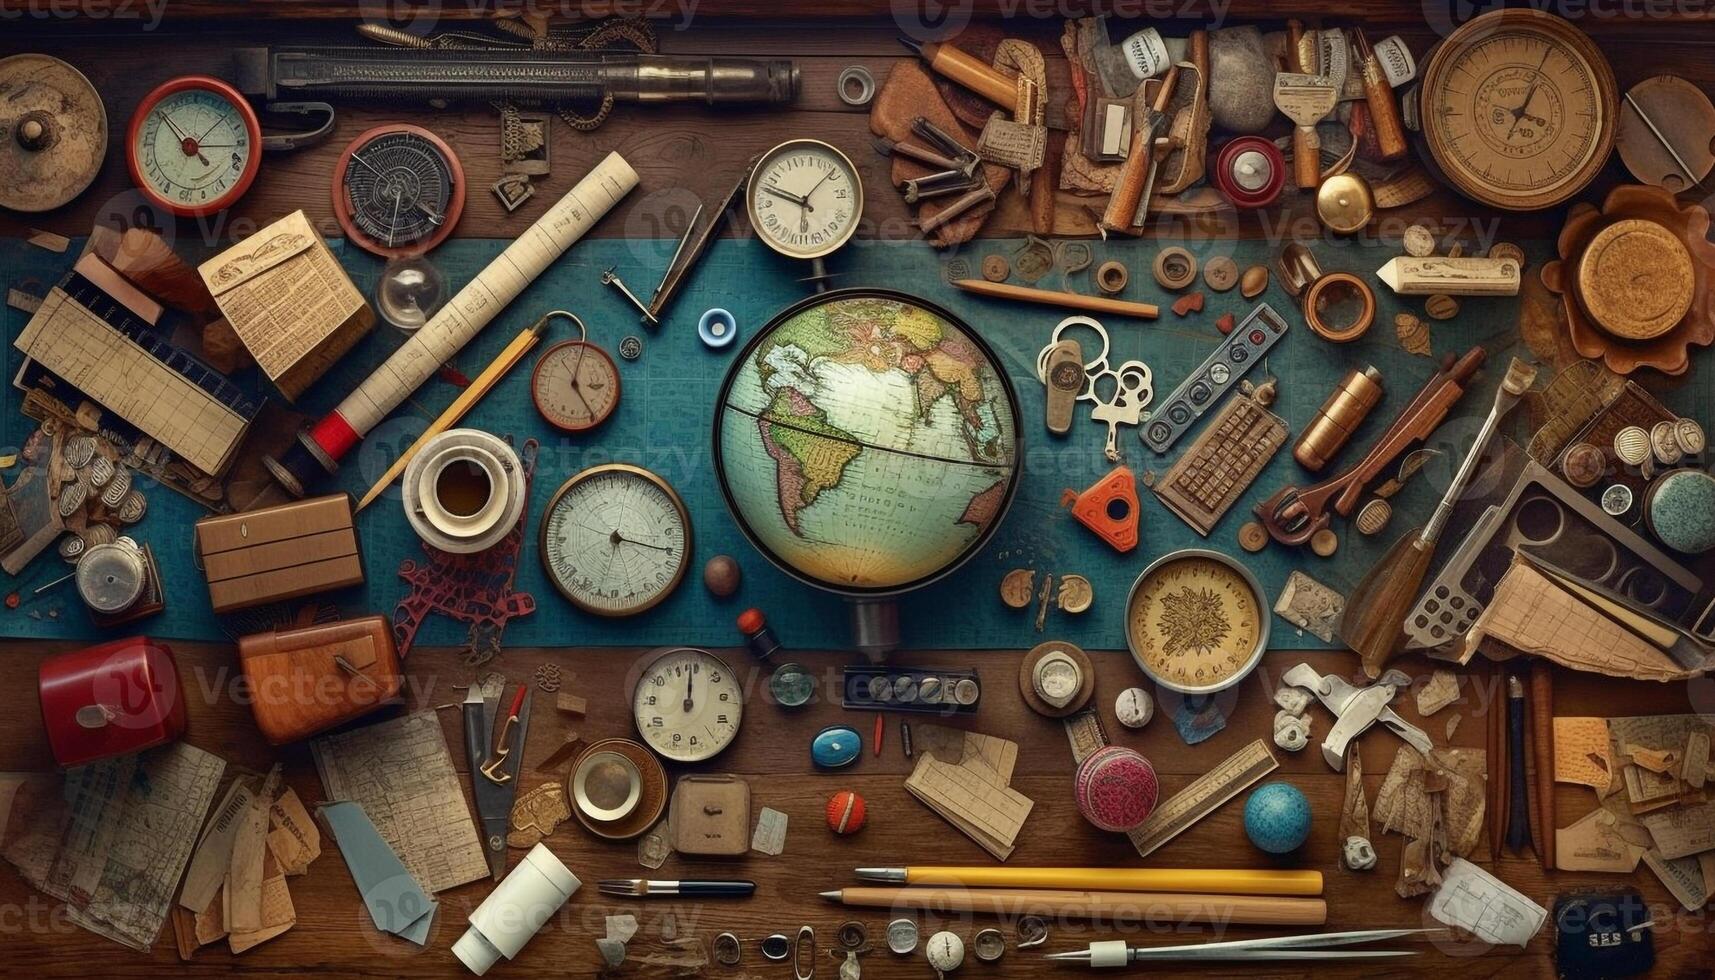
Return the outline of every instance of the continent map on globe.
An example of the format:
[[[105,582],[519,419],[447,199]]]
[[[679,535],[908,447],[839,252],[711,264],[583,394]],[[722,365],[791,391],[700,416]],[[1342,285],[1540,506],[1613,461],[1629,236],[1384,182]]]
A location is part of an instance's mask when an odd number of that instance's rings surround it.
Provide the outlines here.
[[[900,296],[864,292],[808,303],[753,340],[727,381],[717,437],[722,475],[736,515],[772,558],[799,575],[844,591],[883,591],[909,587],[954,565],[982,540],[1003,512],[1016,478],[1017,428],[1012,396],[986,347],[946,316]]]

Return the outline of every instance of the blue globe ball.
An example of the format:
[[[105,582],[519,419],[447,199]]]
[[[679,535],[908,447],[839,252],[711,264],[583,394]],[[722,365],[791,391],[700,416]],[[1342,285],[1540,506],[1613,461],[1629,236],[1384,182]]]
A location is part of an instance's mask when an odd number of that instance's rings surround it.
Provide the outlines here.
[[[1251,794],[1245,806],[1244,820],[1245,830],[1252,843],[1261,850],[1276,854],[1288,853],[1302,845],[1308,837],[1311,829],[1311,807],[1305,795],[1295,786],[1280,781],[1263,785]]]

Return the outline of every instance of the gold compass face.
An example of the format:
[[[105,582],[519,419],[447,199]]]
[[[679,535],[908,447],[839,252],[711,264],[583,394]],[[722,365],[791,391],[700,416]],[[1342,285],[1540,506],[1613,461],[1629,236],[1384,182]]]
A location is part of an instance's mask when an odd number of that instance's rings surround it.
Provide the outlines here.
[[[1221,690],[1238,682],[1258,663],[1268,638],[1267,610],[1259,585],[1249,573],[1222,554],[1195,548],[1168,554],[1150,565],[1134,584],[1126,608],[1126,637],[1136,663],[1156,682],[1180,693],[1199,694]]]
[[[1611,67],[1588,37],[1560,17],[1528,9],[1509,9],[1484,14],[1459,28],[1435,51],[1425,69],[1421,98],[1424,136],[1436,163],[1454,187],[1480,202],[1508,210],[1535,210],[1561,203],[1581,190],[1601,170],[1613,145],[1617,94]]]

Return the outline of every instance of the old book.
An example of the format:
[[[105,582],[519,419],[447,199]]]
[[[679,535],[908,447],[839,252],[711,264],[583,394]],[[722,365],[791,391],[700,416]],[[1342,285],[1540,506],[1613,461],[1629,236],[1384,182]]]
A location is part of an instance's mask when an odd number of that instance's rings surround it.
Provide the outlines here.
[[[374,313],[301,209],[288,215],[200,266],[198,271],[228,323],[265,374],[288,400],[295,400],[375,325]]]

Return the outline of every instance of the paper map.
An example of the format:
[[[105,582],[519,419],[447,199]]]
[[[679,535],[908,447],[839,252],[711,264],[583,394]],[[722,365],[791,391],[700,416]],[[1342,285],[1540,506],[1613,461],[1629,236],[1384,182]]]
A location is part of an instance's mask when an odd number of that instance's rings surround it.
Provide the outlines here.
[[[149,950],[164,925],[176,889],[224,771],[224,760],[186,743],[180,742],[143,753],[109,760],[67,771],[61,819],[37,819],[31,832],[8,847],[6,857],[32,886],[67,904],[68,919],[75,924],[135,949]]]
[[[437,717],[433,712],[419,712],[352,731],[315,739],[310,745],[328,800],[357,802],[420,885],[431,894],[490,875],[487,863]]]

